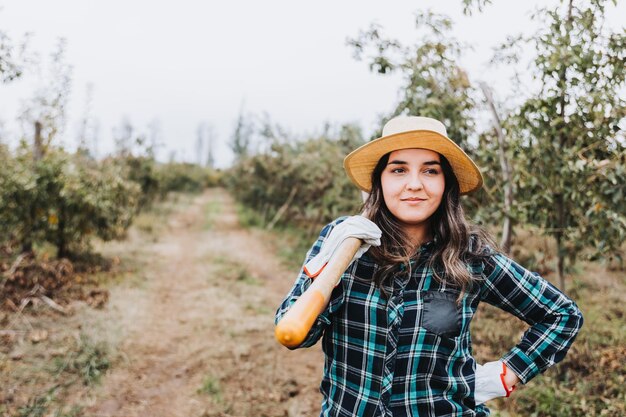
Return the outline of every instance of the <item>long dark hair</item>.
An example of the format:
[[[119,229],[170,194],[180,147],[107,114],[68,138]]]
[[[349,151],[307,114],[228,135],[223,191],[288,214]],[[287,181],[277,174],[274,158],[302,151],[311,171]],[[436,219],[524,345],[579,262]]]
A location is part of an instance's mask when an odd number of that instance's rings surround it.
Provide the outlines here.
[[[497,250],[497,246],[493,239],[482,229],[469,223],[466,219],[460,200],[460,191],[458,181],[447,159],[440,153],[440,161],[445,181],[445,188],[440,205],[429,219],[430,231],[434,241],[433,250],[428,261],[428,267],[432,269],[435,278],[460,290],[459,301],[468,287],[472,285],[478,278],[474,277],[468,269],[468,263],[485,257],[488,252],[487,247]],[[372,172],[372,188],[369,196],[364,205],[364,212],[367,217],[379,226],[382,232],[381,245],[370,249],[370,253],[380,266],[374,276],[374,280],[383,293],[401,264],[411,274],[411,260],[419,248],[412,248],[409,237],[404,232],[399,221],[389,210],[384,201],[381,179],[382,172],[387,165],[390,153],[381,158]]]

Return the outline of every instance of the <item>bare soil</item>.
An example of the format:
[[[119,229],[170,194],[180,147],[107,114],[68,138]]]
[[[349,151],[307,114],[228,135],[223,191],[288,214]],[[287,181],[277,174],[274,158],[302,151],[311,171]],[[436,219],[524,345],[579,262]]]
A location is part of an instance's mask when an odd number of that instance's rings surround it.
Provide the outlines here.
[[[273,339],[274,311],[292,284],[297,272],[285,270],[260,233],[240,228],[231,197],[222,190],[210,190],[171,217],[166,231],[156,242],[144,245],[138,255],[151,260],[144,270],[147,278],[145,289],[114,292],[104,321],[109,322],[125,335],[118,349],[127,360],[114,368],[94,394],[88,414],[98,416],[310,416],[318,412],[321,399],[318,389],[323,355],[319,348],[290,352]]]
[[[167,214],[139,221],[125,241],[106,244],[98,249],[109,258],[119,259],[133,272],[108,282],[109,300],[102,309],[94,309],[81,300],[67,307],[73,314],[65,317],[41,305],[39,310],[2,318],[2,327],[14,338],[0,350],[0,416],[86,416],[103,417],[168,416],[313,416],[319,413],[321,398],[318,388],[322,370],[323,355],[319,346],[292,352],[278,344],[274,338],[274,312],[296,277],[297,271],[285,269],[263,231],[244,229],[239,225],[233,201],[224,190],[213,189],[195,197],[185,197]],[[109,346],[111,366],[99,383],[80,383],[54,371],[52,364],[72,353],[70,346],[79,346],[83,333],[95,341],[104,341]]]

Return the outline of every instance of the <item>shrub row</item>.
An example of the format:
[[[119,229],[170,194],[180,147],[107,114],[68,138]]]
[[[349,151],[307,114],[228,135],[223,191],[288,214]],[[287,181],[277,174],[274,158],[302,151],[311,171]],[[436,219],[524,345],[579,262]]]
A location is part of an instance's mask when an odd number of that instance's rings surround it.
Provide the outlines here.
[[[320,224],[324,224],[345,213],[356,213],[361,204],[360,193],[343,172],[342,163],[344,156],[363,142],[358,130],[350,126],[344,126],[336,136],[324,135],[303,141],[270,139],[266,138],[268,142],[266,151],[243,157],[224,175],[224,182],[239,202],[260,214],[260,224],[269,227],[290,224],[316,231]]]
[[[171,191],[198,191],[217,182],[217,175],[197,166],[174,163],[163,165],[148,157],[127,156],[96,161],[81,154],[71,154],[59,148],[50,148],[40,159],[35,159],[28,149],[20,149],[13,155],[6,147],[0,146],[0,242],[10,243],[21,252],[33,250],[33,246],[49,243],[56,247],[58,257],[71,257],[88,249],[92,236],[106,241],[123,237],[136,214]]]

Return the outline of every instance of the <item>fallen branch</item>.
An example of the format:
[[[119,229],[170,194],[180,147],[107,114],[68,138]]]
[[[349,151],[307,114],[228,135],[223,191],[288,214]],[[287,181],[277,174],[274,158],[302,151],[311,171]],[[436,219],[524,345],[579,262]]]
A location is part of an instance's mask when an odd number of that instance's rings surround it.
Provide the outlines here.
[[[65,315],[69,314],[68,310],[54,301],[48,297],[44,295],[40,295],[39,298],[46,304],[51,308]]]
[[[276,213],[274,217],[266,227],[267,230],[271,230],[284,214],[288,208],[291,204],[299,188],[294,187],[291,191],[287,199],[283,205],[279,209]]]
[[[24,309],[27,305],[33,301],[33,298],[31,297],[27,297],[23,299],[22,299],[18,308],[17,313],[21,314]]]
[[[15,260],[11,266],[4,274],[6,278],[8,278],[14,274],[22,262],[24,258],[28,256],[30,254],[27,252],[20,254]]]
[[[0,291],[3,291],[4,288],[6,283],[16,271],[26,256],[28,256],[28,253],[21,253],[15,260],[9,269],[3,273],[3,278],[1,282],[0,283]]]

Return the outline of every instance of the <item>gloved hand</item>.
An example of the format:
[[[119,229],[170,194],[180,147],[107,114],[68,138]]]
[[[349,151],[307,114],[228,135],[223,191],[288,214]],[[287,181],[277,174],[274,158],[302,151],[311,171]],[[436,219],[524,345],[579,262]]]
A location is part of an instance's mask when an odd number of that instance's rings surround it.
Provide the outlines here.
[[[503,361],[495,361],[493,362],[488,362],[483,365],[476,364],[475,381],[475,391],[474,395],[476,404],[481,404],[489,400],[499,397],[508,397],[515,388],[508,388],[504,381],[504,377],[508,371],[509,372]]]
[[[305,264],[304,271],[309,277],[314,278],[319,274],[332,256],[335,251],[344,240],[349,237],[354,237],[360,239],[364,242],[359,249],[353,258],[353,261],[359,258],[372,246],[379,246],[382,233],[376,224],[362,216],[358,215],[349,217],[339,224],[334,227],[331,232],[326,238],[318,254]]]

